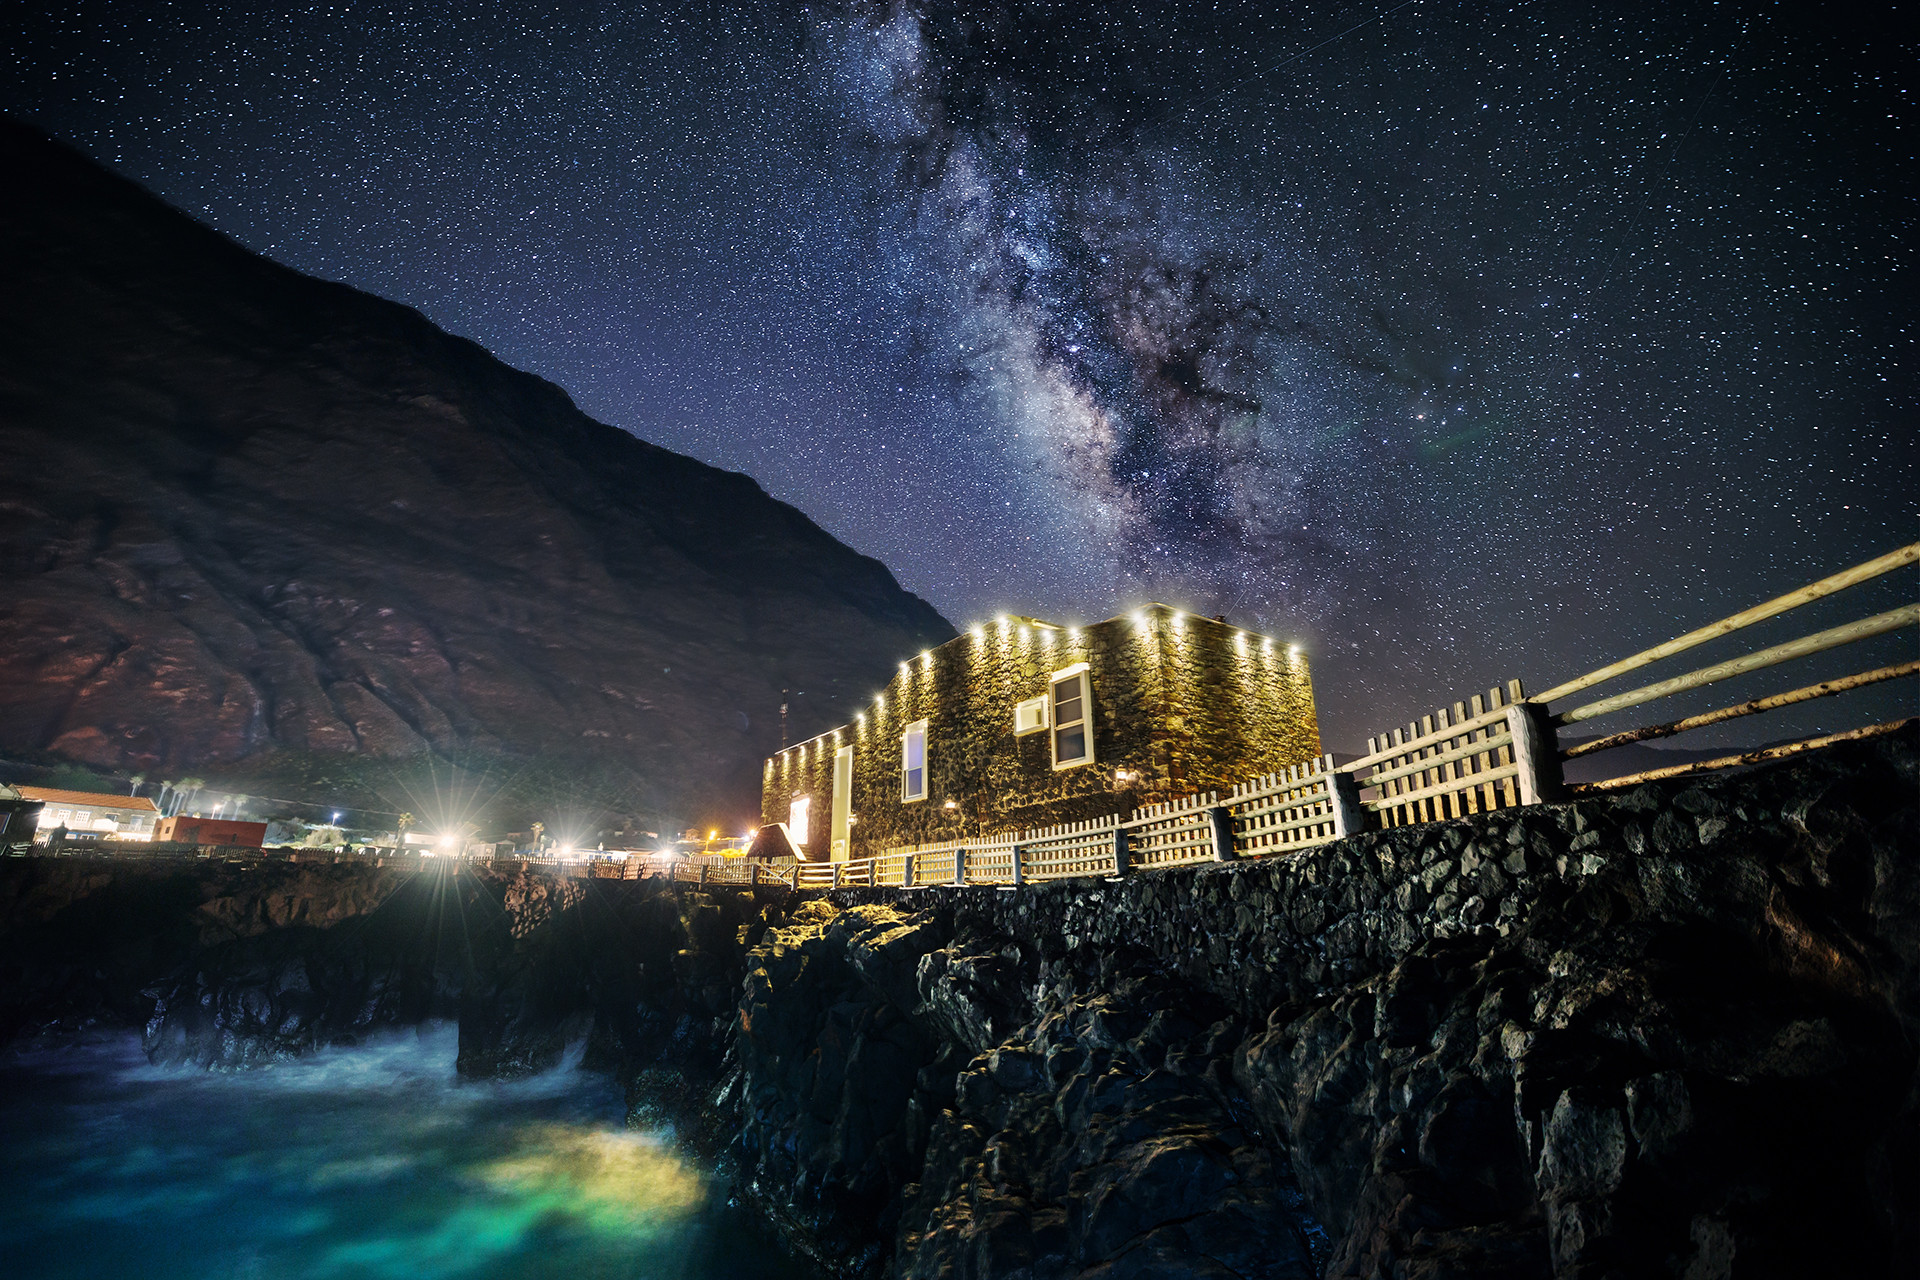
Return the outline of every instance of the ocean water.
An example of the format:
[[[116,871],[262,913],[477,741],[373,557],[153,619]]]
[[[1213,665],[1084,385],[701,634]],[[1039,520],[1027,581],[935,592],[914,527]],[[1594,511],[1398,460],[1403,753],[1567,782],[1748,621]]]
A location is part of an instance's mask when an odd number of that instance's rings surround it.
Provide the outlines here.
[[[132,1035],[0,1059],[0,1274],[11,1280],[78,1277],[341,1280],[565,1277],[569,1280],[775,1280],[804,1276],[725,1202],[725,1188],[655,1135],[625,1129],[623,1100],[610,1080],[566,1066],[527,1081],[460,1083],[453,1072],[457,1033],[440,1025],[237,1075],[150,1067]]]

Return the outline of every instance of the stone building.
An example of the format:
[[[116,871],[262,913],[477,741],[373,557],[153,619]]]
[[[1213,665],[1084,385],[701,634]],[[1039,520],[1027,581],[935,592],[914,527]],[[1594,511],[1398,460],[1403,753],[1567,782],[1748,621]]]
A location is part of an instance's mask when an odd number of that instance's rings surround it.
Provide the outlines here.
[[[762,821],[769,845],[791,845],[807,860],[861,858],[891,848],[1091,819],[1235,783],[1317,756],[1320,744],[1307,660],[1297,649],[1225,623],[1158,604],[1096,624],[1074,628],[1008,615],[901,663],[891,682],[853,722],[780,752],[764,765]]]

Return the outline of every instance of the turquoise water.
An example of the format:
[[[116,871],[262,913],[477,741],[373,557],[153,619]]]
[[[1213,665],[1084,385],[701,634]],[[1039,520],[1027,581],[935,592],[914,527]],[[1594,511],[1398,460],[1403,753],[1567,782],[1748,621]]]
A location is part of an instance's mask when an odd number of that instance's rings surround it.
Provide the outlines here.
[[[725,1201],[725,1189],[656,1136],[624,1128],[622,1099],[611,1081],[568,1068],[514,1083],[462,1084],[453,1076],[456,1031],[440,1027],[245,1073],[220,1075],[149,1067],[131,1036],[0,1061],[0,1266],[7,1279],[137,1276],[147,1280],[279,1277],[319,1280],[645,1277],[649,1280],[776,1280],[805,1273],[773,1251]]]

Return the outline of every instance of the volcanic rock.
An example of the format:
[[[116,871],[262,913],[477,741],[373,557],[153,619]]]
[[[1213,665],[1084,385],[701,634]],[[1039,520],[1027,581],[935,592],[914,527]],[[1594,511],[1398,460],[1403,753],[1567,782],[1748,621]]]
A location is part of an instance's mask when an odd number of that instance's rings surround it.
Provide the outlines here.
[[[4,859],[0,871],[0,1038],[138,1012],[127,983],[146,971],[147,1047],[156,1058],[244,1066],[458,1008],[462,1073],[513,1076],[559,1061],[569,1040],[627,1080],[633,1112],[717,1156],[739,1195],[827,1273],[848,1280],[1181,1277],[1611,1280],[1913,1275],[1920,1240],[1920,739],[1912,728],[1749,772],[1654,782],[1615,794],[1364,834],[1285,856],[1024,886],[813,891],[544,876],[519,867],[416,876],[370,907],[387,869],[328,867],[300,886],[279,868],[251,887],[205,862],[169,877],[101,860]],[[105,1002],[82,971],[92,949],[121,998]]]

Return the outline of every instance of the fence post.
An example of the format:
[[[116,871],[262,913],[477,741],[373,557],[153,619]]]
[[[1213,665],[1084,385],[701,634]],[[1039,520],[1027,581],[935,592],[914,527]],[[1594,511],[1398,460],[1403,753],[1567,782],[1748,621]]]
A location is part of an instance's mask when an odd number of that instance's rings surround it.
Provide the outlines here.
[[[704,863],[699,866],[697,883],[703,887],[707,882],[708,876],[708,867]]]
[[[915,872],[915,854],[910,851],[903,854],[902,875],[902,888],[913,887]]]
[[[845,863],[839,862],[833,862],[832,867],[831,888],[837,890],[841,887],[842,881],[842,870]]]
[[[1336,838],[1343,838],[1360,833],[1364,828],[1365,817],[1359,798],[1359,784],[1352,773],[1334,770],[1326,774],[1332,819]]]
[[[1112,849],[1115,877],[1122,877],[1128,874],[1129,865],[1129,829],[1123,826],[1116,826],[1113,836]]]
[[[952,884],[957,887],[966,885],[966,867],[967,849],[961,846],[954,851],[954,874]]]
[[[1216,806],[1208,810],[1211,827],[1214,860],[1223,862],[1237,859],[1233,838],[1233,819],[1229,806]]]
[[[1517,778],[1520,805],[1531,805],[1555,801],[1563,797],[1564,783],[1556,732],[1543,705],[1516,701],[1507,711],[1507,723],[1518,768]]]
[[[1023,847],[1016,844],[1011,847],[1012,869],[1012,882],[1015,887],[1023,886],[1025,882],[1023,861],[1024,851]]]

